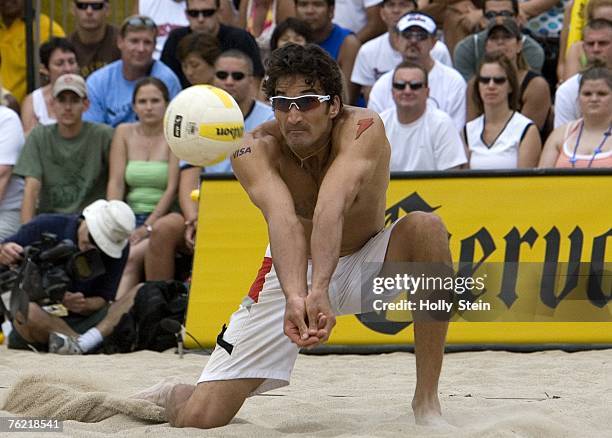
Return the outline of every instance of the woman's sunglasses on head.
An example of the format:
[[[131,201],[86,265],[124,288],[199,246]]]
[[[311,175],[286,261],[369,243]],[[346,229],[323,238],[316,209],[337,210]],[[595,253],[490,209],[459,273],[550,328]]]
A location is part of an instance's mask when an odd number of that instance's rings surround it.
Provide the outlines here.
[[[273,109],[283,112],[289,112],[293,104],[297,110],[302,112],[311,110],[317,108],[322,102],[329,101],[332,97],[329,95],[305,95],[294,97],[278,96],[270,97],[270,102]]]

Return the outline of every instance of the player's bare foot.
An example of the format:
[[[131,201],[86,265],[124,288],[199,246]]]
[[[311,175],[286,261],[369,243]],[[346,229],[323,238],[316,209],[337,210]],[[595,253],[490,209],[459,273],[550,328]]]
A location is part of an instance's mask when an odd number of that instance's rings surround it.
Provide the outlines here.
[[[143,399],[165,408],[167,399],[172,389],[177,385],[183,383],[177,376],[172,376],[166,378],[160,382],[138,393],[131,396],[130,398]]]
[[[442,416],[440,404],[437,395],[434,399],[418,400],[413,398],[412,406],[416,424],[423,426],[448,426],[449,424]]]

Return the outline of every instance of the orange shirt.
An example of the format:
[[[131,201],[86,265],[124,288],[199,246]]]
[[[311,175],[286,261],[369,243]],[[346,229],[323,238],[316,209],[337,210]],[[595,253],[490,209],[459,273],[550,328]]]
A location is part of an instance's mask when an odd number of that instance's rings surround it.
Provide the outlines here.
[[[26,90],[27,86],[26,81],[26,32],[25,23],[23,19],[16,20],[7,28],[0,19],[0,76],[2,85],[10,91],[17,99],[21,103],[26,94]],[[57,36],[61,37],[65,36],[64,30],[55,22],[52,23],[48,16],[41,14],[40,17],[39,36],[39,40],[41,44],[49,40],[50,36]]]

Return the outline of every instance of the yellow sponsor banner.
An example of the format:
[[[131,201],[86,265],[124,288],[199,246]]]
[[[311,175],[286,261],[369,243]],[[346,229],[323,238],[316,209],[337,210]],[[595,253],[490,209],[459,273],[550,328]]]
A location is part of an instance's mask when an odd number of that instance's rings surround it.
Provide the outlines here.
[[[596,264],[612,263],[612,242],[606,247],[606,240],[612,240],[612,197],[609,191],[610,174],[541,174],[504,176],[468,173],[459,176],[392,179],[387,194],[387,222],[413,211],[432,211],[441,216],[447,227],[454,261],[466,266],[504,262],[510,269],[490,279],[495,295],[489,298],[505,305],[518,321],[525,321],[522,311],[535,305],[543,322],[471,322],[486,319],[468,311],[461,320],[450,324],[448,344],[567,344],[612,343],[612,329],[610,303],[610,280],[602,281],[602,290],[582,300],[559,298],[563,284],[559,283],[546,294],[541,285],[541,274],[523,266],[540,266],[545,262]],[[203,180],[200,192],[200,211],[192,286],[187,317],[187,330],[204,345],[213,346],[222,326],[248,292],[261,264],[268,240],[266,224],[260,212],[252,204],[237,181]],[[398,344],[413,343],[413,333],[409,323],[389,312],[378,315],[383,324],[371,324],[352,315],[339,317],[329,343],[341,345]],[[504,279],[515,285],[500,292],[499,286]],[[585,322],[566,322],[577,316]],[[519,266],[514,278],[511,266]]]

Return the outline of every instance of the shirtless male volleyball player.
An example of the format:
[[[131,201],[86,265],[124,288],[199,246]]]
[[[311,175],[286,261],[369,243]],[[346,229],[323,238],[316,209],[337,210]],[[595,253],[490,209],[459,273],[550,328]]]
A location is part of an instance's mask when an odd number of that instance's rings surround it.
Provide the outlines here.
[[[233,170],[252,201],[262,212],[267,222],[270,245],[256,282],[224,331],[196,386],[162,383],[138,395],[165,407],[168,420],[173,426],[209,428],[225,425],[234,417],[248,396],[287,385],[300,347],[312,346],[327,341],[335,323],[335,315],[361,313],[361,267],[368,262],[440,262],[451,266],[447,232],[437,215],[412,212],[385,229],[385,205],[389,174],[390,149],[382,123],[377,114],[366,109],[342,106],[342,79],[337,64],[317,45],[289,45],[271,54],[265,91],[271,99],[276,119],[263,125],[246,138],[241,148],[232,155]],[[441,409],[437,394],[447,328],[447,322],[416,322],[415,341],[417,380],[412,406],[417,423],[429,424],[441,421]]]

